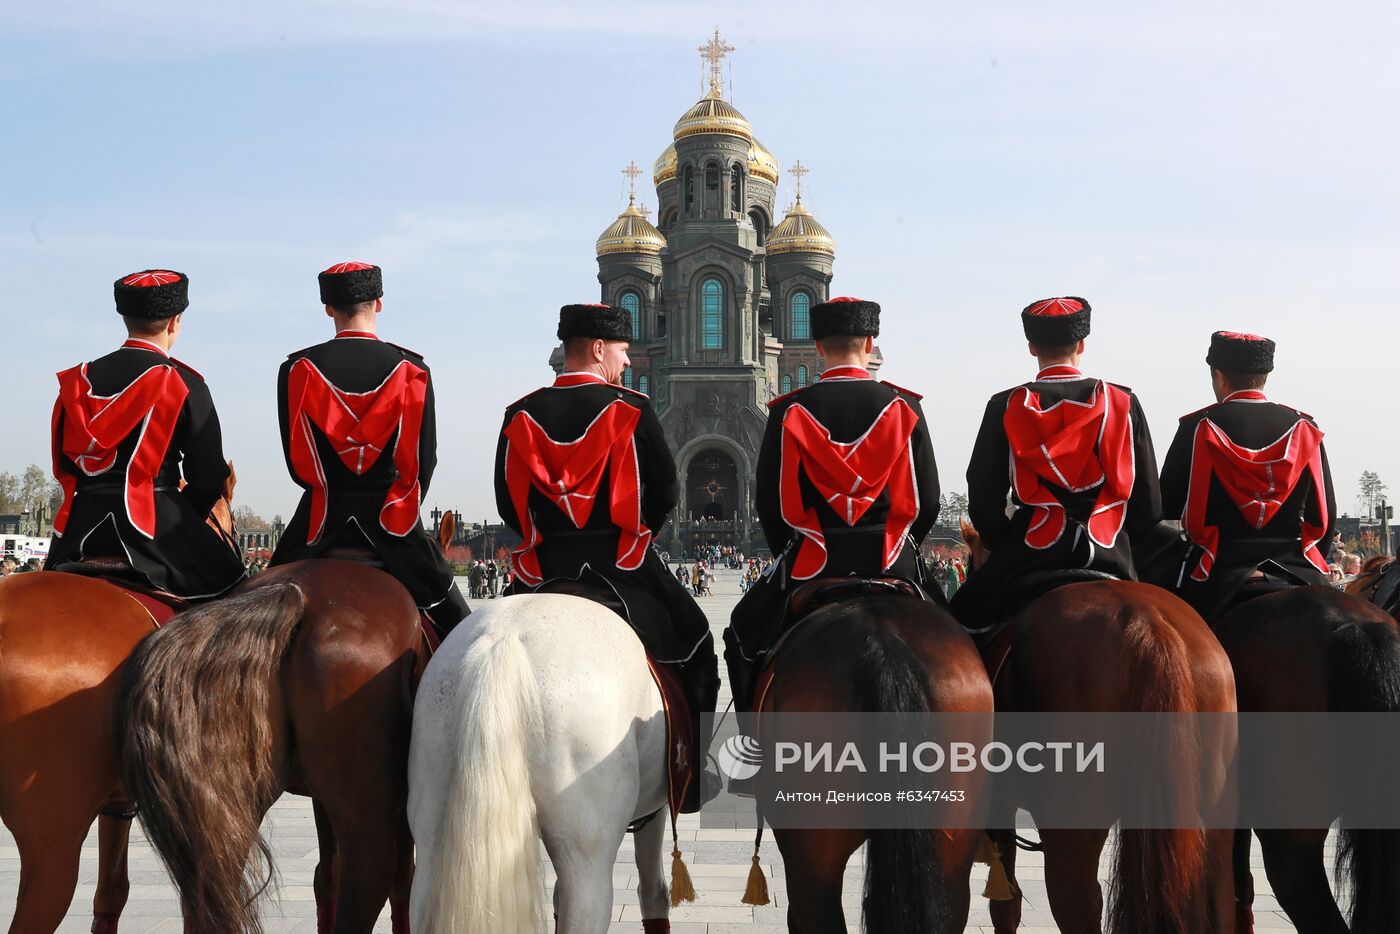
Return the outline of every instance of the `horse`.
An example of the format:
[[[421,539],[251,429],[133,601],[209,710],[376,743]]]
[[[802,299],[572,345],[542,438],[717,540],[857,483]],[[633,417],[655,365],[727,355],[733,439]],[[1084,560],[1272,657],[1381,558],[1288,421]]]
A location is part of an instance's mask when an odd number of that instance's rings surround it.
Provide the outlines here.
[[[95,818],[99,824],[98,868],[93,929],[98,934],[115,934],[130,890],[126,858],[131,816],[129,799],[121,781],[117,747],[112,738],[116,685],[122,667],[139,641],[154,629],[154,616],[128,592],[102,579],[65,572],[43,571],[6,577],[0,584],[0,784],[0,816],[16,841],[21,863],[19,891],[9,934],[48,934],[58,927],[72,900],[78,878],[80,850]],[[232,463],[223,489],[208,522],[236,551],[237,547],[230,506],[236,479]]]
[[[1358,574],[1345,585],[1344,592],[1370,602],[1375,602],[1383,577],[1394,563],[1396,559],[1388,555],[1376,555],[1367,560]]]
[[[1085,580],[1058,586],[1033,600],[1009,621],[1010,654],[991,671],[997,712],[1166,713],[1233,713],[1236,709],[1234,676],[1226,653],[1199,615],[1178,597],[1153,585],[1119,580]],[[1233,930],[1235,914],[1231,867],[1232,831],[1187,826],[1173,829],[1121,829],[1111,872],[1108,929],[1115,934],[1191,934]],[[1110,827],[1042,830],[1040,835],[1049,905],[1060,930],[1072,934],[1101,931],[1104,914],[1103,896],[1096,873]],[[1205,816],[1228,804],[1236,755],[1235,735],[1229,730],[1203,739],[1190,730],[1171,730],[1158,748],[1160,774],[1181,776],[1182,781],[1167,788],[1179,813]],[[1022,897],[1015,883],[1016,838],[1011,830],[991,833],[1010,882],[1011,898],[990,903],[995,932],[1009,934],[1019,926]],[[977,532],[964,521],[963,534],[971,552],[969,574],[983,566],[989,553]],[[997,802],[1035,813],[1053,801]]]
[[[1216,622],[1216,632],[1233,664],[1241,712],[1400,712],[1400,636],[1394,619],[1373,604],[1326,586],[1308,586],[1267,593],[1239,603]],[[1347,932],[1392,932],[1400,929],[1400,831],[1356,828],[1344,824],[1340,831],[1336,874],[1339,889],[1350,889],[1350,929],[1328,885],[1323,853],[1328,827],[1286,830],[1257,828],[1268,879],[1281,906],[1301,934],[1343,934]],[[1335,774],[1308,791],[1310,795],[1344,817],[1346,800],[1355,794],[1379,801],[1392,795],[1391,776]],[[1249,868],[1250,833],[1244,829],[1236,834],[1235,869],[1242,905],[1252,903],[1253,883]],[[1247,925],[1250,913],[1241,911]]]
[[[259,826],[267,810],[284,791],[312,797],[320,855],[314,878],[318,934],[369,934],[387,898],[396,934],[407,934],[407,898],[413,873],[413,844],[406,817],[408,747],[413,695],[429,653],[418,611],[404,586],[356,552],[344,552],[357,560],[321,558],[272,567],[215,602],[189,609],[139,643],[117,686],[122,775],[148,836],[178,888],[187,929],[207,934],[241,934],[262,931],[256,907],[276,868]],[[451,536],[451,524],[444,522],[439,539]]]
[[[668,886],[662,869],[664,820],[656,816],[668,803],[666,729],[661,696],[649,671],[642,643],[613,610],[576,595],[540,593],[504,597],[473,613],[441,646],[422,678],[414,711],[409,763],[409,821],[418,849],[410,912],[414,934],[517,934],[544,929],[542,868],[537,843],[541,839],[557,874],[553,906],[560,934],[603,934],[613,916],[613,867],[618,850],[630,823],[643,821],[635,836],[638,893],[645,934],[666,933],[671,900],[693,897],[678,848],[673,849],[674,894]]]
[[[989,715],[964,738],[983,744],[991,739],[992,688],[973,642],[947,611],[919,597],[902,594],[859,593],[818,607],[792,627],[773,658],[771,686],[762,694],[757,713],[757,731],[764,734],[764,718],[785,713],[981,713]],[[842,904],[842,875],[851,856],[863,845],[867,846],[862,914],[866,931],[962,932],[970,911],[970,871],[984,833],[979,829],[786,829],[773,830],[787,874],[789,930],[803,934],[834,934],[847,931]],[[760,771],[753,780],[757,801],[773,800],[768,771]],[[984,795],[984,773],[977,772],[962,787],[971,803]],[[862,587],[844,579],[834,587]]]

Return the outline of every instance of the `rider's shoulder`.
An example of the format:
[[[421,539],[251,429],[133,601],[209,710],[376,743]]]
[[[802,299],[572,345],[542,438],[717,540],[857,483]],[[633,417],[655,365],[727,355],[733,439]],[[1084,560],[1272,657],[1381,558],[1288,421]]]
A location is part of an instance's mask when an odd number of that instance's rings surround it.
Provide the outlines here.
[[[171,356],[170,361],[177,369],[181,374],[187,377],[191,377],[202,384],[205,380],[202,374],[197,370],[183,361]]]
[[[767,403],[767,407],[771,410],[779,408],[792,402],[805,386],[777,396],[772,399]]]
[[[651,398],[648,394],[632,388],[620,385],[613,384],[609,387],[617,392],[617,397],[635,403],[644,403],[649,404]]]
[[[1133,389],[1129,386],[1112,380],[1103,380],[1102,382],[1106,385],[1121,391],[1130,396],[1135,396]]]
[[[921,401],[923,397],[922,394],[895,384],[887,380],[880,380],[879,384],[889,388],[899,395],[916,402]]]
[[[385,343],[416,363],[425,365],[423,355],[401,345],[386,341]]]

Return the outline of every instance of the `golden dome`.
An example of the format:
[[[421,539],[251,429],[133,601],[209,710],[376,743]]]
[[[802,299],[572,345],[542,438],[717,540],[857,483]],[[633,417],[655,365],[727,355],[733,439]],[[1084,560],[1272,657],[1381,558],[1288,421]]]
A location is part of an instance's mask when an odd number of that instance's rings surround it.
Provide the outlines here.
[[[780,178],[780,166],[775,157],[755,138],[748,154],[748,168],[749,174],[763,177],[776,185]],[[674,146],[671,151],[674,159]]]
[[[653,167],[653,182],[657,185],[676,176],[678,159],[676,147],[673,142],[656,160]]]
[[[596,240],[596,254],[600,256],[619,253],[637,253],[655,255],[666,246],[666,239],[657,228],[650,223],[634,201],[630,201],[628,207]]]
[[[722,99],[716,91],[712,92],[687,111],[675,124],[673,137],[676,141],[689,136],[700,134],[725,134],[739,137],[753,143],[753,133],[749,122],[737,109]]]
[[[765,245],[768,255],[801,252],[816,252],[835,256],[835,242],[827,230],[813,217],[802,204],[799,196],[797,201],[784,218],[771,232]]]

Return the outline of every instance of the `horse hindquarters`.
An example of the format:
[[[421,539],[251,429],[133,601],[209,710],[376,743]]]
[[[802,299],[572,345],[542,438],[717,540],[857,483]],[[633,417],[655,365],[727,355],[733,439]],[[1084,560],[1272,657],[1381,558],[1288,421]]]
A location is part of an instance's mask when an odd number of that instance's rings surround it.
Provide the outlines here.
[[[411,896],[411,929],[417,934],[475,934],[541,930],[539,903],[543,884],[537,849],[538,825],[526,744],[539,717],[535,680],[528,656],[516,633],[488,632],[447,640],[434,657],[420,683],[414,713],[409,762],[409,820],[419,855]]]
[[[1395,712],[1400,710],[1400,639],[1394,627],[1379,623],[1348,623],[1334,629],[1328,638],[1329,708],[1336,712]],[[1400,836],[1400,830],[1354,828],[1348,825],[1344,805],[1336,874],[1339,884],[1344,878],[1351,884],[1351,929],[1356,932],[1390,932],[1400,930]],[[1394,776],[1367,772],[1343,777],[1346,786],[1341,800],[1378,801],[1392,796]],[[1395,743],[1390,735],[1380,737],[1379,741]]]
[[[117,732],[122,741],[123,775],[127,790],[139,808],[143,826],[179,888],[184,915],[192,929],[208,934],[239,934],[257,927],[255,900],[268,884],[272,858],[259,829],[262,816],[282,790],[278,767],[284,742],[279,735],[284,720],[276,683],[281,660],[306,605],[303,590],[292,584],[259,587],[185,612],[141,643],[127,668],[119,688]],[[254,851],[262,853],[261,865],[249,861]]]

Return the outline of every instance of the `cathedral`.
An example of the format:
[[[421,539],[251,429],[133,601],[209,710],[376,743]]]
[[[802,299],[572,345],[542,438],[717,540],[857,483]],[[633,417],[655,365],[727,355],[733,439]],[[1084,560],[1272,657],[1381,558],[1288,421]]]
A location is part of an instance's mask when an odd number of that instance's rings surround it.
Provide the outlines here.
[[[736,545],[747,555],[763,550],[764,540],[753,506],[753,478],[769,400],[814,380],[820,366],[810,332],[809,309],[828,298],[835,253],[834,239],[802,203],[801,182],[806,170],[798,161],[789,170],[796,180],[795,200],[775,224],[780,163],[758,140],[750,123],[724,96],[721,63],[732,49],[716,34],[699,50],[710,66],[709,92],[676,120],[671,141],[653,165],[658,221],[654,226],[635,200],[635,178],[643,173],[633,162],[625,171],[634,185],[629,205],[595,242],[602,302],[630,309],[634,330],[625,385],[650,395],[678,467],[680,495],[671,524],[659,534],[660,547],[679,557],[698,544]],[[558,370],[563,356],[557,349],[551,362]]]

